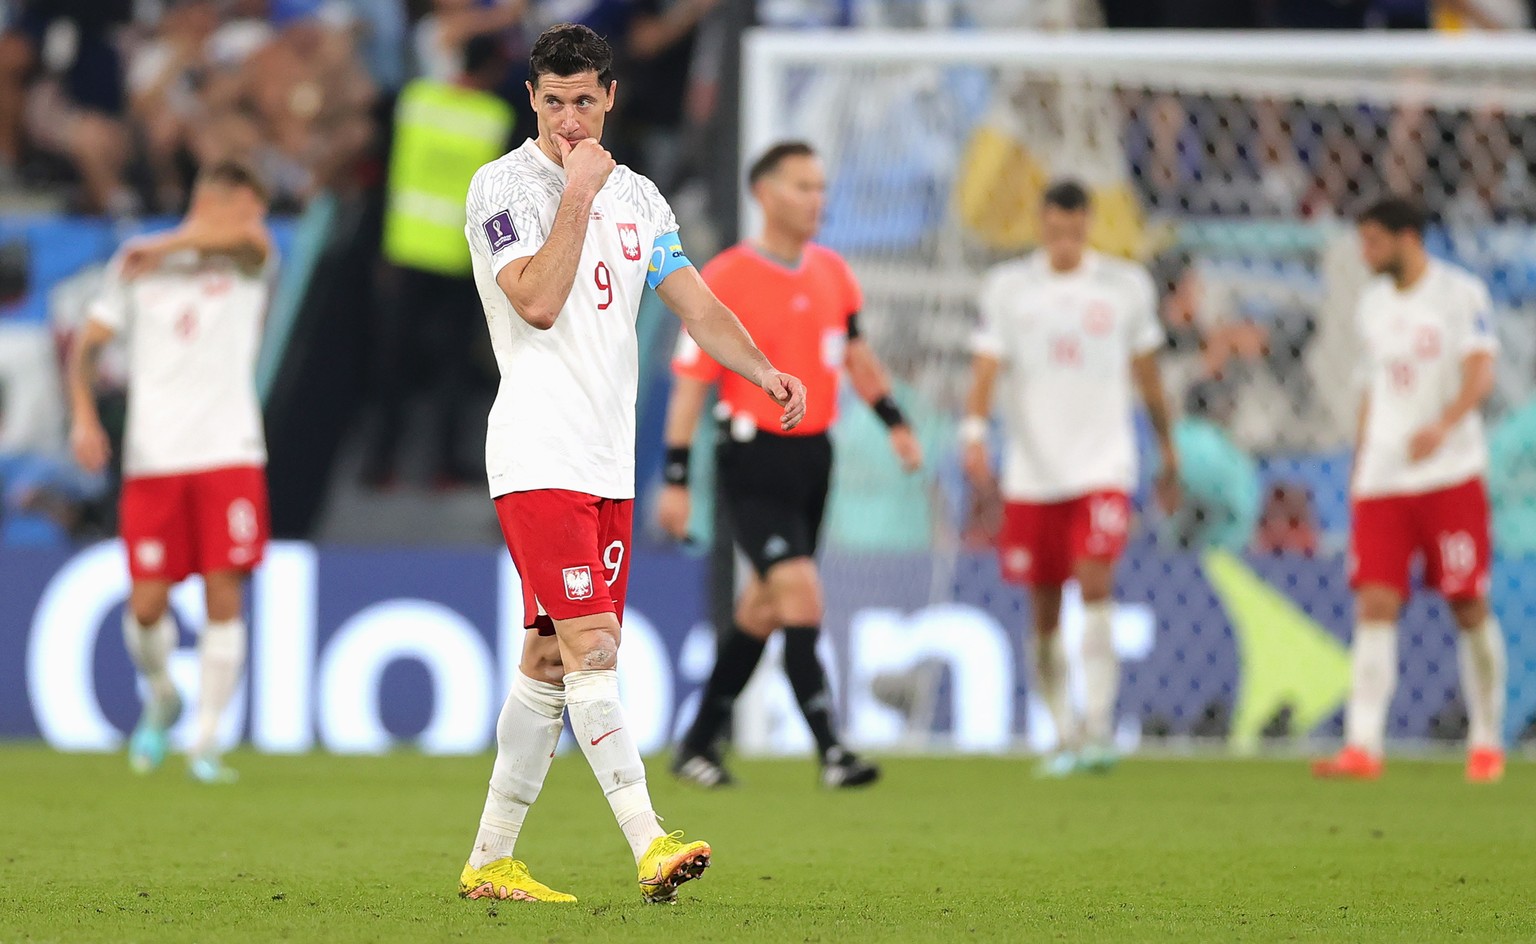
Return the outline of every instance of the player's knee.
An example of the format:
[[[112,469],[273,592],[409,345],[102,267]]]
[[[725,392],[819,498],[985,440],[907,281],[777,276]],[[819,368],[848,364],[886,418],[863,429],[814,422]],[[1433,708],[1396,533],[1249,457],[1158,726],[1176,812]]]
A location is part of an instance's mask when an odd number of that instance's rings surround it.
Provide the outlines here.
[[[156,588],[135,587],[131,592],[128,608],[135,620],[142,626],[150,626],[160,621],[169,610],[169,594]]]
[[[1359,620],[1363,622],[1392,622],[1397,619],[1401,608],[1401,599],[1395,591],[1389,588],[1374,585],[1361,588],[1358,596],[1357,607]]]
[[[601,671],[617,668],[618,640],[614,634],[606,630],[595,630],[583,635],[583,647],[577,655],[580,669],[584,671]]]
[[[771,569],[768,576],[777,621],[784,625],[814,625],[819,623],[824,615],[821,587],[815,563],[809,558],[796,558],[780,563]]]
[[[1474,631],[1481,628],[1485,623],[1488,617],[1488,607],[1486,602],[1482,597],[1450,601],[1450,607],[1454,618],[1461,631]]]

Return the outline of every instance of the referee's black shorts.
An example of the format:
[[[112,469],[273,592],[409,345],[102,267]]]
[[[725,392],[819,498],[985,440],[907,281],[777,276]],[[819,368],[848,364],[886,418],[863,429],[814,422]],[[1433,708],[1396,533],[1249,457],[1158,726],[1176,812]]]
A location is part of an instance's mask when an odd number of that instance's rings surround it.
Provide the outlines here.
[[[740,442],[725,436],[718,450],[718,469],[721,492],[735,541],[761,577],[776,563],[799,557],[815,557],[830,485],[833,446],[825,433],[803,436],[785,436],[759,431],[750,441]]]

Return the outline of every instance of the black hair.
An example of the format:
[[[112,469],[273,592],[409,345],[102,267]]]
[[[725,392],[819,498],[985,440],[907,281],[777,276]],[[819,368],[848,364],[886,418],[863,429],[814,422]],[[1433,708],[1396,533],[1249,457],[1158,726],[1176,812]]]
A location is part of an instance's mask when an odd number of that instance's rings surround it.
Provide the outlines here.
[[[747,177],[749,186],[755,184],[763,177],[774,172],[787,159],[793,157],[814,157],[816,153],[811,145],[803,141],[782,141],[771,146],[751,165]]]
[[[1070,212],[1086,211],[1092,203],[1087,188],[1076,179],[1060,179],[1050,184],[1043,194],[1043,206],[1051,207]]]
[[[1356,220],[1358,224],[1374,223],[1395,234],[1410,231],[1420,236],[1424,234],[1428,219],[1427,213],[1423,206],[1407,198],[1396,196],[1390,196],[1372,203],[1358,214]]]
[[[589,72],[597,73],[598,82],[606,90],[613,81],[613,52],[608,42],[590,28],[579,24],[564,23],[551,26],[541,34],[532,47],[529,62],[529,81],[537,88],[540,77],[546,74],[567,77]]]
[[[267,187],[253,167],[237,159],[226,158],[217,161],[202,169],[198,178],[200,182],[214,183],[245,188],[254,194],[265,204],[270,198]]]

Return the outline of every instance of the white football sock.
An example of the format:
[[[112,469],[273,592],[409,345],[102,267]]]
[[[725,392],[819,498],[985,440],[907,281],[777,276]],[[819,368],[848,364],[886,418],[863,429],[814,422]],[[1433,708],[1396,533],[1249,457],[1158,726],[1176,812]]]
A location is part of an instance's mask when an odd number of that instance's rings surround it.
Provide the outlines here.
[[[1114,603],[1110,600],[1085,604],[1082,655],[1084,674],[1085,704],[1084,718],[1086,739],[1091,743],[1103,746],[1112,743],[1114,731],[1114,718],[1120,678],[1120,665],[1113,638]]]
[[[1030,635],[1030,660],[1031,682],[1047,708],[1057,732],[1057,750],[1075,750],[1078,745],[1078,727],[1071,703],[1069,681],[1069,666],[1059,628],[1047,634],[1036,631]]]
[[[1368,621],[1357,624],[1352,645],[1352,688],[1346,713],[1345,730],[1346,743],[1379,758],[1382,754],[1388,713],[1398,676],[1397,635],[1395,624],[1385,621]]]
[[[1459,633],[1459,660],[1464,699],[1467,707],[1469,723],[1468,743],[1471,748],[1502,748],[1502,731],[1506,692],[1506,663],[1504,638],[1498,620],[1490,613],[1479,629]]]
[[[644,766],[620,702],[618,676],[615,669],[571,672],[565,676],[566,704],[573,732],[608,799],[614,815],[630,845],[637,863],[653,840],[663,835],[648,794]]]
[[[201,688],[197,712],[197,729],[190,753],[195,756],[217,753],[218,726],[222,715],[237,691],[242,677],[247,648],[247,633],[244,621],[238,618],[224,621],[210,621],[204,628],[198,642],[201,679]]]
[[[497,752],[479,828],[469,860],[470,867],[479,868],[495,860],[513,856],[515,843],[528,810],[541,791],[563,730],[562,718],[566,700],[565,690],[562,686],[535,680],[517,671],[512,687],[499,716],[496,727]]]
[[[126,609],[123,618],[123,633],[125,645],[131,660],[139,673],[143,675],[149,687],[154,710],[168,710],[179,697],[170,676],[168,667],[170,654],[177,648],[178,636],[176,625],[169,613],[164,614],[154,623],[145,627]],[[174,719],[162,718],[160,724],[168,724]]]

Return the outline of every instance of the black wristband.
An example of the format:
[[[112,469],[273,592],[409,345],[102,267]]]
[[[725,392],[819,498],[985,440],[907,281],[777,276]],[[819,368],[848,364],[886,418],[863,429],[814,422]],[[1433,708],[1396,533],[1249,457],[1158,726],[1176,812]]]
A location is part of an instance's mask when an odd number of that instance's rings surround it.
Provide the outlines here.
[[[685,486],[689,483],[690,462],[691,454],[690,448],[686,446],[680,447],[667,447],[665,455],[663,470],[663,477],[666,484]]]
[[[899,407],[890,395],[886,393],[871,405],[875,413],[888,429],[907,424],[907,420]]]

